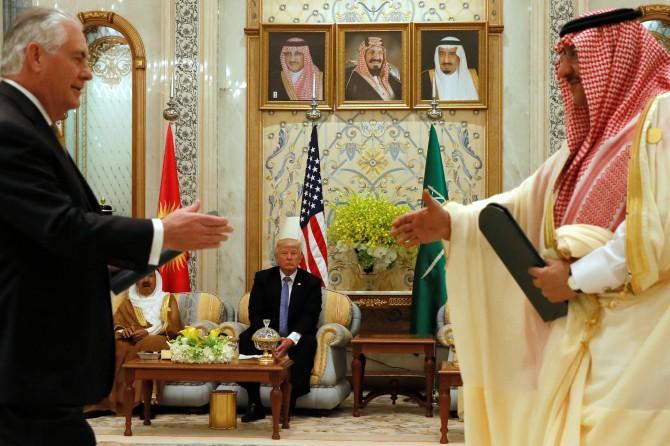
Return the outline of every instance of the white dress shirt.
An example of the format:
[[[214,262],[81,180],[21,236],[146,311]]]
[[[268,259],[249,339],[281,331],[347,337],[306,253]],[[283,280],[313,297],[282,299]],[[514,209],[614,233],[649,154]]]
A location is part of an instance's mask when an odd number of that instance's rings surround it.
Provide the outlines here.
[[[615,289],[624,284],[627,276],[627,271],[625,253],[625,229],[626,225],[625,221],[618,226],[612,239],[604,245],[572,263],[570,268],[573,280],[578,289],[586,293],[600,293]]]

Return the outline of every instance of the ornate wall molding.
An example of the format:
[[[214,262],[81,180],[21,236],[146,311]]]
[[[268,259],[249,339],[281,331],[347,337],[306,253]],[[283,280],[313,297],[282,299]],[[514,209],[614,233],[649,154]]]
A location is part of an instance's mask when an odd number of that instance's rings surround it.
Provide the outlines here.
[[[553,45],[559,38],[559,31],[563,24],[571,19],[575,16],[575,5],[574,0],[553,0],[548,3],[549,9],[549,25],[550,32],[549,36],[550,52],[550,56],[547,62],[550,66],[549,87],[549,115],[550,119],[549,134],[549,156],[560,149],[561,145],[565,138],[565,129],[563,119],[563,108],[560,91],[554,74],[553,59]]]
[[[123,17],[113,12],[99,11],[88,11],[77,14],[84,27],[85,31],[93,27],[103,26],[112,28],[120,33],[125,39],[130,49],[132,57],[132,199],[132,216],[142,218],[145,214],[145,157],[146,137],[145,133],[146,119],[146,63],[145,48],[139,33],[132,24]]]
[[[198,0],[176,0],[176,8],[175,21],[176,28],[175,37],[175,50],[176,62],[175,69],[177,76],[175,91],[176,99],[180,116],[175,125],[175,152],[181,197],[182,206],[190,205],[196,200],[198,191],[198,171],[199,163],[198,140],[198,72],[199,64],[198,60],[199,50],[198,40],[199,20],[199,9]],[[190,279],[192,287],[196,283],[197,269],[197,256],[196,252],[191,252],[189,262]]]

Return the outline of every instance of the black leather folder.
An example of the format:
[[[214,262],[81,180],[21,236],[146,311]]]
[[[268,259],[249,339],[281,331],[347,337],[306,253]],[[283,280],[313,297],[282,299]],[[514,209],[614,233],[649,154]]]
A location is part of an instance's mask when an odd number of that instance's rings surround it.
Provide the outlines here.
[[[479,228],[505,266],[538,313],[544,321],[550,321],[567,315],[567,302],[553,303],[549,301],[542,295],[541,290],[535,287],[532,282],[532,278],[528,272],[529,268],[535,266],[546,266],[544,261],[513,217],[505,207],[496,203],[490,203],[479,213]]]

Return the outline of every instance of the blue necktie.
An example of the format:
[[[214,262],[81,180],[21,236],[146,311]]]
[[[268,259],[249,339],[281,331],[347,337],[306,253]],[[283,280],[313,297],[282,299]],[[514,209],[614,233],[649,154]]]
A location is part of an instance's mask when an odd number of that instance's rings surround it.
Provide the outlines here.
[[[283,280],[283,285],[281,291],[280,307],[279,320],[279,332],[280,336],[285,337],[288,333],[288,320],[289,298],[289,283],[291,282],[291,278],[287,275]]]

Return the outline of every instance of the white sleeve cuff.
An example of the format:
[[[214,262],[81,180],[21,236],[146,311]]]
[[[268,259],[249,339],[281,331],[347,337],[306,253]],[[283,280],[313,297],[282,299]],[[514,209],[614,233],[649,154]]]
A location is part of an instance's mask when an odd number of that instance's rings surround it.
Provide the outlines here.
[[[627,276],[627,271],[625,253],[625,221],[620,224],[611,240],[603,246],[594,250],[580,259],[571,264],[571,274],[574,282],[578,289],[586,293],[600,293],[615,289],[624,284]]]
[[[148,264],[154,266],[158,266],[161,252],[163,244],[164,234],[163,224],[161,220],[157,218],[151,219],[153,226],[153,236],[150,253],[149,257]]]
[[[297,345],[301,337],[301,334],[296,332],[293,332],[286,337],[290,339],[293,341],[294,345]]]

